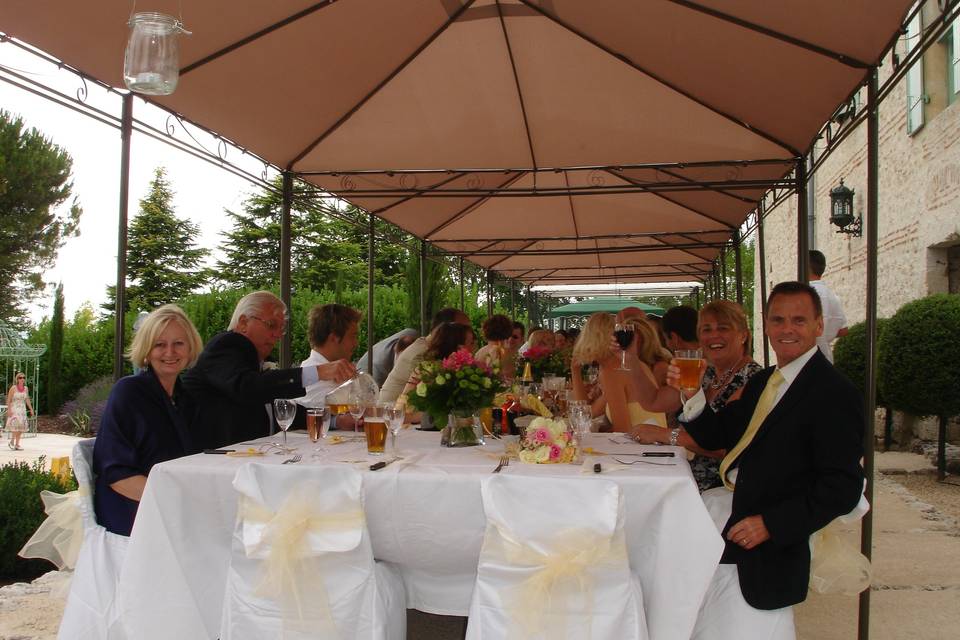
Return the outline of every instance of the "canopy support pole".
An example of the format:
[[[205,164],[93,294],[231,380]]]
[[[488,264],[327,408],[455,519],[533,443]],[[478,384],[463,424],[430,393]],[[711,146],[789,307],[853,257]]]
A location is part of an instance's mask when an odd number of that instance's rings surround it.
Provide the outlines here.
[[[736,301],[742,308],[743,302],[743,272],[742,268],[741,241],[739,229],[734,231],[733,235],[735,255],[735,273]]]
[[[759,336],[760,335],[763,347],[763,361],[764,367],[769,367],[769,345],[765,335],[765,318],[767,294],[765,252],[764,247],[764,222],[765,208],[763,200],[758,203],[757,216],[757,252],[759,264],[759,283],[760,297],[759,304],[761,320]]]
[[[797,200],[797,280],[804,283],[808,283],[809,279],[808,267],[809,257],[808,199],[806,186],[807,182],[806,156],[797,160],[795,175],[796,182],[795,189]]]
[[[723,247],[720,252],[719,258],[720,264],[719,274],[720,280],[720,285],[719,289],[723,299],[728,299],[727,267],[727,248]]]
[[[877,356],[876,340],[877,332],[877,312],[878,192],[879,166],[878,157],[879,132],[878,121],[878,72],[874,67],[869,74],[867,98],[867,156],[866,269],[866,325],[867,331],[866,386],[864,414],[866,423],[864,433],[864,467],[866,478],[865,497],[870,504],[874,506],[874,443],[876,396]],[[869,640],[870,601],[870,586],[859,595],[858,640]],[[874,509],[870,509],[865,515],[861,524],[861,553],[869,559],[872,555],[872,534]]]
[[[458,269],[460,288],[460,310],[465,312],[465,294],[464,271],[464,260],[462,256],[458,258]]]
[[[697,287],[695,287],[693,292],[695,297],[695,307],[699,310],[701,306],[700,297],[700,289]]]
[[[122,104],[121,133],[121,154],[118,226],[117,275],[114,306],[115,318],[114,362],[113,372],[114,379],[119,380],[124,374],[124,340],[126,296],[125,284],[127,261],[128,218],[129,178],[130,152],[132,131],[133,93],[123,95]]]
[[[374,291],[375,269],[374,256],[375,258],[375,239],[374,226],[375,218],[373,213],[368,213],[368,275],[367,308],[367,354],[368,372],[372,377],[374,360],[373,351],[373,347],[375,339],[374,324]]]
[[[516,321],[515,301],[515,297],[516,281],[511,279],[510,284],[510,306],[511,320]]]
[[[293,194],[293,173],[285,170],[282,174],[282,202],[281,225],[280,268],[280,296],[287,309],[286,319],[287,329],[282,338],[280,345],[280,367],[285,369],[291,367],[292,355],[292,338],[290,330],[291,295],[291,213]]]
[[[421,240],[419,250],[419,267],[420,317],[420,332],[421,336],[426,336],[428,332],[427,321],[426,286],[426,262],[427,246],[426,241]]]
[[[487,317],[493,316],[494,303],[493,299],[494,279],[493,270],[487,270],[487,284],[486,288],[487,304]]]

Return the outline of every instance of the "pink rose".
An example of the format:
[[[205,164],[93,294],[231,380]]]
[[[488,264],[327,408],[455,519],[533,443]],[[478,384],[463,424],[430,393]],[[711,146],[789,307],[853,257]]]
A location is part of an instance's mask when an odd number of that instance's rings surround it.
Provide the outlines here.
[[[562,451],[561,447],[555,444],[550,444],[550,454],[549,459],[552,461],[557,460],[561,457]]]
[[[542,444],[550,441],[551,437],[549,430],[545,428],[541,427],[535,430],[533,434],[533,442],[537,444]]]

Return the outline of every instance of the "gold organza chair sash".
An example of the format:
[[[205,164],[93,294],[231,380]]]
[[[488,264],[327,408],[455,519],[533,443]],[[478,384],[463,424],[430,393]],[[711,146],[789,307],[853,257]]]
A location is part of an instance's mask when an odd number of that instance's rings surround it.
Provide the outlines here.
[[[47,517],[21,549],[19,555],[25,558],[41,558],[49,560],[60,569],[73,569],[76,564],[84,535],[81,501],[88,498],[91,492],[82,485],[79,489],[63,494],[43,490],[40,494]]]
[[[331,619],[329,601],[322,576],[315,565],[308,565],[302,560],[327,553],[349,551],[359,544],[365,522],[363,510],[358,508],[335,512],[321,512],[320,508],[307,492],[300,491],[293,494],[275,512],[245,495],[240,498],[240,517],[244,525],[244,544],[247,557],[259,557],[263,559],[263,576],[256,590],[256,595],[280,601],[285,620],[294,614],[302,621],[307,593],[311,607],[317,607],[321,618]],[[341,536],[339,541],[326,545],[315,545],[317,535],[338,533],[356,532],[355,536]],[[258,529],[259,533],[251,535],[246,534],[250,527]]]
[[[575,613],[589,622],[594,599],[593,595],[594,579],[589,570],[605,566],[625,566],[627,562],[626,546],[621,529],[612,537],[599,534],[593,530],[571,529],[559,532],[550,542],[550,550],[544,553],[516,539],[495,525],[496,540],[485,541],[485,551],[491,551],[493,557],[517,568],[535,568],[532,574],[517,585],[507,588],[508,611],[513,622],[509,638],[530,638],[539,634],[551,638],[567,637],[567,626],[564,621],[567,613]],[[580,611],[572,612],[572,602],[578,598],[581,604]],[[544,620],[547,613],[552,614],[548,620]]]
[[[869,559],[843,539],[841,528],[843,520],[838,518],[810,537],[811,562],[809,586],[811,590],[821,594],[857,595],[870,585],[872,578],[872,567]]]

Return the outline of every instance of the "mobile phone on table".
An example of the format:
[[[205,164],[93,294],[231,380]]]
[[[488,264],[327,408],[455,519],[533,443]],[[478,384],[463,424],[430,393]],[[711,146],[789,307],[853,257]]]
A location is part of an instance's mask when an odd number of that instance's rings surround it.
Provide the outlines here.
[[[640,453],[642,457],[675,457],[675,452],[669,451],[648,451]]]

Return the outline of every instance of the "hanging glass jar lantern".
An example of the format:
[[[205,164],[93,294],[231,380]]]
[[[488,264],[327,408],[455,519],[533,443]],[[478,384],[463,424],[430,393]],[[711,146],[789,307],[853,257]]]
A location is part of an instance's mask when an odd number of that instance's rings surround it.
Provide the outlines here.
[[[131,29],[126,49],[124,63],[124,80],[128,89],[138,93],[150,95],[169,95],[176,89],[179,75],[179,55],[178,38],[181,33],[191,35],[184,29],[180,20],[169,15],[153,12],[140,12],[132,15],[128,23]]]

